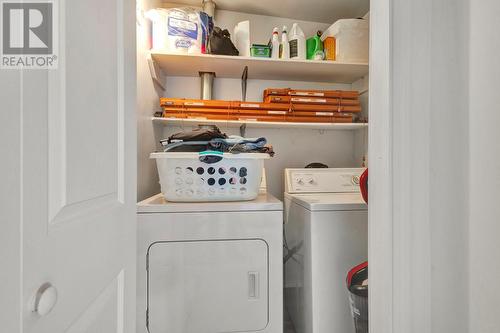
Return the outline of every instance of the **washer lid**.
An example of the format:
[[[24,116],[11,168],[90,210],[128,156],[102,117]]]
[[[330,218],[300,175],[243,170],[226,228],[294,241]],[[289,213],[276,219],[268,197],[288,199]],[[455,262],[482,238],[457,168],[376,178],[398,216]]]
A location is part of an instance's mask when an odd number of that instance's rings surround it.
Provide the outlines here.
[[[231,212],[254,211],[283,211],[283,206],[282,202],[273,196],[267,193],[260,193],[256,199],[249,201],[217,202],[195,202],[191,203],[179,202],[172,202],[166,201],[162,194],[160,193],[137,204],[137,213],[173,213],[196,212]]]
[[[286,193],[285,197],[305,208],[312,211],[329,211],[362,210],[367,210],[367,206],[360,193],[326,193],[304,194],[290,194]]]

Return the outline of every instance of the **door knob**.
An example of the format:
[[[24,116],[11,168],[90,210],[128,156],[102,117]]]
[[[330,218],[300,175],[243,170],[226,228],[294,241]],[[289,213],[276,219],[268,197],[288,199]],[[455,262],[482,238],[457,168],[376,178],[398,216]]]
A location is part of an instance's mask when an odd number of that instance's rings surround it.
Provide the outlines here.
[[[48,282],[41,285],[37,291],[35,295],[33,307],[33,312],[35,312],[41,316],[47,315],[54,307],[57,301],[57,289]]]

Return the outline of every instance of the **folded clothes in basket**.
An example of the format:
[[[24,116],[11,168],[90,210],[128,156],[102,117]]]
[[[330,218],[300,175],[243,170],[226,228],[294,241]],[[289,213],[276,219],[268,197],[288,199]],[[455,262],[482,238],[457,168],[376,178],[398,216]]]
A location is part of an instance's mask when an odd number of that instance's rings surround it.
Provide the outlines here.
[[[226,139],[214,139],[209,142],[209,146],[211,150],[217,150],[236,154],[239,153],[268,153],[271,157],[274,156],[274,152],[272,146],[267,144],[267,140],[263,137],[257,138],[245,138],[238,136],[230,136]]]
[[[226,134],[221,132],[217,126],[212,126],[209,128],[198,128],[191,131],[185,131],[176,133],[172,135],[167,139],[161,140],[162,146],[164,141],[168,143],[168,144],[176,142],[181,142],[204,141],[209,141],[213,139],[220,138],[224,139],[228,137]]]
[[[231,152],[233,149],[240,150],[240,152],[244,152],[258,150],[266,145],[267,141],[265,137],[253,138],[244,138],[240,136],[234,136],[234,135],[227,138],[219,138],[213,139],[209,141],[211,148],[223,151]]]
[[[272,146],[268,145],[266,138],[262,137],[256,138],[246,138],[234,135],[227,136],[216,127],[210,130],[204,129],[197,129],[193,131],[177,133],[164,140],[159,140],[164,148],[164,152],[199,152],[208,150],[213,151],[217,151],[229,153],[266,153],[273,157],[274,153]]]
[[[238,137],[230,137],[227,139],[214,139],[207,141],[187,141],[168,143],[168,140],[160,140],[164,148],[164,152],[199,152],[209,150],[214,151],[218,151],[237,154],[238,153],[266,153],[273,156],[274,152],[272,146],[267,144],[267,140],[264,138],[251,139]]]

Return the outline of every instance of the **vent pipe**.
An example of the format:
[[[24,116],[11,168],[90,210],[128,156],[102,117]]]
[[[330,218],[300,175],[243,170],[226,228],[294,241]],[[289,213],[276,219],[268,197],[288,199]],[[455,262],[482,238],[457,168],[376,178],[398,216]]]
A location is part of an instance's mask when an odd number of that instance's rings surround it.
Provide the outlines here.
[[[215,1],[211,0],[202,0],[202,5],[203,11],[213,18],[214,20],[215,18],[215,8],[216,4]]]
[[[204,100],[208,100],[213,99],[213,84],[215,76],[215,72],[200,72],[200,98]],[[202,0],[202,10],[210,16],[215,20],[215,2],[212,0]]]
[[[199,72],[201,85],[200,88],[200,99],[206,100],[210,100],[213,99],[213,84],[215,76],[215,72]]]

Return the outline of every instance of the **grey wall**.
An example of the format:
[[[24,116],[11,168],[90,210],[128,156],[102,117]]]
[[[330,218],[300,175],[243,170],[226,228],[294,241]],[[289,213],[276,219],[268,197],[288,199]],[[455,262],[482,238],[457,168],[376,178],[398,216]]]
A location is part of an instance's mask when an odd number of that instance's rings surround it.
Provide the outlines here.
[[[500,240],[500,133],[499,129],[500,119],[499,89],[500,65],[498,58],[500,51],[500,39],[498,35],[498,25],[500,14],[500,2],[493,0],[483,0],[481,1],[470,1],[470,38],[469,67],[470,101],[469,105],[470,161],[470,219],[469,232],[470,250],[469,254],[470,276],[469,284],[470,288],[470,320],[469,333],[491,333],[500,331]]]
[[[468,78],[468,9],[466,0],[417,1],[403,0],[392,2],[392,88],[393,154],[394,200],[393,204],[394,274],[393,284],[396,291],[394,314],[395,332],[444,332],[463,333],[468,332],[469,306],[468,293],[470,268],[468,262],[469,145]]]
[[[430,223],[431,266],[432,322],[431,327],[433,332],[467,332],[468,295],[467,291],[470,269],[467,263],[468,253],[468,171],[469,147],[468,126],[469,118],[468,107],[468,69],[468,25],[467,0],[432,1],[432,30],[429,41],[433,47],[430,78],[432,82],[430,88],[433,97],[429,102],[431,107],[429,115],[430,151],[429,187],[430,191],[429,201]]]

